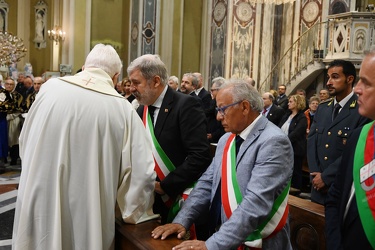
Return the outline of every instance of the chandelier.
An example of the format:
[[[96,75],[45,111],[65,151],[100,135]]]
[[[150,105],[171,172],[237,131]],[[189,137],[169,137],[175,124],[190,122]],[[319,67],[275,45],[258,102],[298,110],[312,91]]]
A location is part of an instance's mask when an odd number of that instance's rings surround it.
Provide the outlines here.
[[[65,32],[58,26],[53,26],[55,27],[51,30],[48,30],[48,35],[49,39],[50,39],[56,42],[56,46],[59,42],[61,42],[65,40],[65,36],[66,32]]]
[[[11,33],[5,32],[0,31],[0,65],[8,65],[8,66],[13,63],[20,61],[20,59],[26,55],[27,50],[24,45],[23,40],[17,37],[18,36],[13,36]]]

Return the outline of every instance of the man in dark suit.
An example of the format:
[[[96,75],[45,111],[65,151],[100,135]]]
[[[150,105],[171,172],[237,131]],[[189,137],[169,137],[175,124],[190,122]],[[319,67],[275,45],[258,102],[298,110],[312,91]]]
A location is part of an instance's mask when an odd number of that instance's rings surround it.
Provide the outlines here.
[[[212,98],[210,92],[207,91],[203,86],[203,78],[201,74],[202,73],[196,72],[192,74],[195,75],[197,77],[198,81],[198,85],[196,89],[195,90],[196,95],[202,100],[202,103],[204,111],[207,118],[209,111],[210,113],[210,108],[212,104]]]
[[[278,94],[279,94],[276,101],[278,106],[286,111],[288,110],[288,98],[285,93],[286,93],[286,86],[282,84],[278,88]]]
[[[370,172],[362,171],[365,166],[371,166],[370,162],[374,163],[374,148],[366,145],[374,145],[374,123],[372,122],[354,131],[343,154],[339,172],[328,193],[325,205],[326,231],[327,249],[375,249],[375,218],[373,212],[375,209],[375,174]],[[364,57],[359,74],[360,79],[356,86],[354,91],[358,96],[358,113],[373,120],[375,119],[375,73],[374,69],[375,65],[375,50],[373,50]]]
[[[158,175],[155,185],[155,195],[154,212],[161,214],[163,223],[166,223],[168,218],[172,219],[174,214],[170,213],[171,203],[175,202],[187,188],[190,188],[206,169],[211,161],[209,145],[206,136],[206,119],[201,107],[196,99],[189,95],[182,94],[168,87],[168,75],[165,65],[160,59],[158,55],[152,55],[148,54],[135,59],[129,66],[127,70],[128,75],[131,82],[131,91],[141,105],[137,110],[143,120],[150,135],[154,146],[153,152],[156,164],[155,169]]]
[[[185,73],[182,78],[180,92],[194,97],[198,102],[202,108],[202,111],[204,108],[203,103],[201,99],[201,98],[198,97],[195,91],[198,86],[198,78],[192,73]]]
[[[279,126],[280,121],[281,119],[285,113],[284,109],[281,108],[275,105],[273,105],[274,97],[270,92],[267,92],[263,94],[262,97],[264,104],[264,108],[262,112],[262,115],[266,117],[266,118],[277,126]]]
[[[331,101],[320,104],[314,117],[308,137],[307,157],[312,183],[311,200],[316,203],[323,204],[327,194],[328,189],[332,184],[339,169],[342,153],[348,139],[355,128],[362,126],[369,121],[367,118],[361,116],[358,112],[357,96],[352,91],[354,82],[356,77],[356,69],[352,63],[344,60],[335,60],[330,63],[328,70],[328,80],[326,85],[330,95],[334,97]]]

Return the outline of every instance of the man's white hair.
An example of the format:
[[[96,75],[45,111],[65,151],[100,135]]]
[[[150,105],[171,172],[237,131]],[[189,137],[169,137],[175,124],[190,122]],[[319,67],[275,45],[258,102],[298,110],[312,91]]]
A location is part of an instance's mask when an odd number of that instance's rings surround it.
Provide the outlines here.
[[[84,68],[99,68],[106,72],[112,79],[116,73],[120,73],[122,66],[122,64],[118,54],[115,50],[111,45],[97,44],[90,52],[87,57],[85,63]]]

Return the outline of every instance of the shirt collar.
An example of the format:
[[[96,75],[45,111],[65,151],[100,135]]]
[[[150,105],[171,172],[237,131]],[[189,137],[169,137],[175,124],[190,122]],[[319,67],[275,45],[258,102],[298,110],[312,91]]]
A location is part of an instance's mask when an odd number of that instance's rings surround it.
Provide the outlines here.
[[[165,95],[168,88],[168,85],[166,84],[163,90],[159,96],[156,100],[152,105],[153,106],[160,109],[163,100]]]
[[[199,95],[200,91],[204,88],[202,87],[200,88],[195,90],[196,95]]]
[[[341,108],[345,106],[345,105],[350,99],[351,97],[352,99],[353,93],[354,95],[353,90],[352,92],[340,101],[339,103],[341,107]],[[337,103],[336,98],[334,98],[334,105]]]
[[[242,139],[246,140],[246,139],[252,130],[256,123],[260,118],[261,117],[263,116],[259,114],[255,120],[240,133],[239,135]]]

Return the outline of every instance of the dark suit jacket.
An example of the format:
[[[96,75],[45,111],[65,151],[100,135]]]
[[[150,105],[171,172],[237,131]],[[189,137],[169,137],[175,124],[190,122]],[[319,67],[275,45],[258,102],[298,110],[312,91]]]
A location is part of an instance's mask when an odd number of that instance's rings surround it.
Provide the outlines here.
[[[176,168],[173,172],[169,173],[161,183],[162,188],[170,197],[175,197],[197,180],[206,169],[211,161],[209,145],[207,138],[206,118],[200,105],[196,99],[192,96],[180,93],[168,87],[167,91],[162,102],[155,125],[154,131],[156,138],[164,151]],[[156,195],[155,200],[155,205],[163,206],[164,202],[161,202],[160,196]],[[138,114],[142,117],[144,106],[141,105],[137,110]],[[166,212],[166,208],[157,211],[161,213]]]
[[[282,118],[285,113],[285,110],[273,104],[272,105],[267,115],[267,119],[276,125],[280,125],[279,124]]]
[[[217,143],[221,136],[225,134],[225,131],[221,123],[221,122],[216,119],[217,114],[216,107],[216,100],[212,100],[211,107],[206,115],[207,119],[208,127],[208,132],[206,133],[210,133],[212,136],[212,138],[208,141],[211,143]]]
[[[212,98],[210,93],[204,88],[199,92],[198,96],[202,101],[203,105],[203,109],[206,115],[207,116],[210,111],[211,104],[212,102]]]
[[[284,95],[279,99],[278,97],[277,101],[277,105],[282,108],[286,111],[288,110],[288,97],[285,95]]]
[[[359,249],[363,250],[372,249],[370,244],[364,232],[358,212],[356,200],[352,200],[348,213],[344,222],[344,215],[350,194],[351,188],[353,181],[353,170],[354,154],[360,131],[360,129],[356,129],[353,133],[343,153],[340,169],[337,174],[335,181],[329,190],[325,205],[325,214],[326,222],[325,226],[327,249]]]
[[[361,116],[358,112],[357,96],[354,94],[342,109],[335,119],[336,120],[332,121],[332,115],[334,103],[333,100],[320,104],[314,117],[308,137],[307,146],[307,154],[308,164],[310,172],[322,172],[322,179],[328,187],[332,184],[338,171],[341,160],[341,156],[347,141],[353,130],[369,122],[369,119]],[[319,192],[312,188],[311,195],[312,201],[323,204],[325,199],[327,190]]]
[[[299,156],[305,156],[306,154],[306,136],[307,120],[305,116],[303,111],[299,111],[292,119],[288,130],[288,137],[293,147],[294,155]],[[279,124],[279,127],[282,127],[285,122],[287,121],[289,116],[290,116],[290,112],[287,112],[282,118]]]
[[[195,98],[198,102],[202,109],[203,111],[203,106],[204,108],[203,103],[201,99],[201,98],[198,97],[198,95],[196,95],[195,91],[192,91],[189,95]]]

